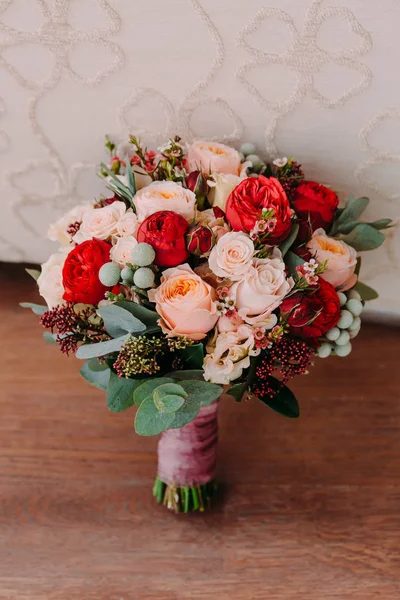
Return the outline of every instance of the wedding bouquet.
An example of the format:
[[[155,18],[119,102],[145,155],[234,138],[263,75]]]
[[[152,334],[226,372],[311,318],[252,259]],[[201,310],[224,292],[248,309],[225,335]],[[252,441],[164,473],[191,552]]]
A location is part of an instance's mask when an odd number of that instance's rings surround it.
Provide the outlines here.
[[[255,398],[286,417],[299,417],[298,403],[286,384],[296,375],[307,374],[315,357],[347,356],[360,329],[360,316],[365,301],[378,295],[359,280],[360,251],[373,250],[384,242],[383,230],[392,224],[388,218],[369,223],[358,221],[369,199],[350,197],[342,209],[335,191],[305,178],[300,165],[290,157],[263,163],[252,144],[243,144],[240,151],[222,144],[204,141],[184,144],[178,136],[155,151],[144,148],[134,136],[118,147],[107,138],[109,161],[100,165],[99,174],[106,179],[111,195],[76,206],[49,228],[48,237],[61,246],[38,271],[28,270],[36,279],[46,306],[22,303],[40,315],[46,339],[56,342],[63,353],[85,360],[80,374],[90,383],[106,392],[108,409],[117,413],[136,405],[135,431],[144,436],[161,434],[158,450],[159,466],[153,495],[176,512],[205,509],[215,491],[218,399],[224,394],[238,402]]]

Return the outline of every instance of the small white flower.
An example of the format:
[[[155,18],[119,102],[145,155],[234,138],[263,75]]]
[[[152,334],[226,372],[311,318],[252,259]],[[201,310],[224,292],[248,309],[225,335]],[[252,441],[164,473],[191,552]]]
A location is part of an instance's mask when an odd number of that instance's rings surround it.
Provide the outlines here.
[[[288,162],[288,161],[287,157],[281,157],[283,158],[278,158],[274,160],[273,159],[273,164],[278,167],[281,168],[285,166]]]

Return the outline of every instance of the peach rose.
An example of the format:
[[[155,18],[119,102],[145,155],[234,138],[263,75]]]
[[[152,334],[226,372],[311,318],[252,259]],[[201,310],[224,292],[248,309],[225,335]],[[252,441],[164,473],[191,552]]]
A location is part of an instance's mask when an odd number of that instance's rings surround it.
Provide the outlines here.
[[[126,236],[117,239],[116,243],[112,247],[110,251],[110,257],[112,261],[118,264],[121,269],[125,267],[128,262],[131,263],[132,261],[132,249],[138,244],[137,240],[132,236]]]
[[[308,242],[307,247],[319,265],[321,265],[328,260],[326,270],[320,274],[320,277],[330,283],[336,288],[346,286],[350,283],[354,286],[355,280],[354,273],[357,261],[357,254],[356,250],[344,242],[327,236],[324,230],[320,228],[315,231],[310,241]]]
[[[230,331],[221,333],[216,337],[214,350],[209,354],[206,355],[203,363],[204,375],[204,379],[211,382],[226,385],[238,378],[242,375],[243,369],[250,367],[250,356],[258,355],[260,351],[255,349],[253,329],[247,325],[239,325],[236,331]]]
[[[76,243],[80,243],[95,238],[102,240],[106,240],[113,235],[118,234],[118,224],[121,219],[127,210],[124,202],[120,201],[116,201],[111,204],[100,208],[96,208],[92,207],[84,213],[81,226],[73,238]]]
[[[72,242],[74,233],[73,230],[69,232],[71,226],[82,223],[83,216],[87,210],[91,210],[93,207],[87,203],[75,206],[64,215],[56,222],[50,225],[47,234],[47,236],[50,240],[55,241],[63,245],[68,245]]]
[[[159,324],[167,337],[174,337],[185,336],[193,340],[202,340],[214,326],[218,319],[215,301],[215,290],[192,271],[188,264],[164,270],[161,280],[161,285],[157,288],[148,291],[149,300],[156,303],[156,309],[161,318]]]
[[[217,276],[235,281],[242,279],[251,267],[254,253],[254,245],[249,236],[242,232],[229,232],[219,239],[216,245],[212,250],[209,257],[209,267]]]
[[[271,319],[271,314],[282,302],[285,296],[289,293],[294,284],[293,278],[286,278],[285,267],[281,252],[276,248],[270,258],[263,259],[259,258],[254,259],[252,265],[243,278],[232,286],[231,293],[235,300],[235,305],[239,315],[249,324],[262,324],[268,327],[273,327],[276,323],[276,317]]]
[[[51,309],[58,305],[62,305],[66,303],[63,299],[64,289],[62,281],[62,271],[65,260],[68,254],[68,250],[64,248],[59,251],[59,252],[52,254],[49,258],[41,267],[41,273],[37,281],[39,292],[46,302],[47,306]]]
[[[196,200],[196,196],[191,190],[183,188],[182,185],[172,181],[156,181],[138,191],[134,198],[134,202],[136,207],[136,212],[139,222],[141,222],[153,213],[160,211],[173,211],[183,216],[187,221],[191,222],[194,217]]]
[[[208,141],[198,140],[187,147],[187,155],[190,171],[200,170],[206,173],[221,173],[239,175],[241,163],[241,159],[239,154],[235,149],[220,143]]]

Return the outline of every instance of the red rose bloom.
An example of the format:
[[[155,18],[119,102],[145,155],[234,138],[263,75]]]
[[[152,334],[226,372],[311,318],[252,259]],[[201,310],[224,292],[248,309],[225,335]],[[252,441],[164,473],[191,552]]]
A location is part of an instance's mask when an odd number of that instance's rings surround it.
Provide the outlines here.
[[[337,195],[331,190],[320,184],[310,181],[304,181],[293,191],[292,200],[292,205],[296,213],[300,227],[298,240],[302,242],[308,240],[316,229],[321,228],[327,230],[333,221],[335,210],[337,209],[339,201]]]
[[[274,210],[274,218],[277,220],[276,225],[268,240],[268,244],[277,245],[283,241],[289,234],[291,227],[291,209],[286,195],[279,181],[273,177],[268,178],[261,175],[256,178],[248,178],[242,181],[232,192],[228,198],[226,204],[226,217],[234,231],[245,231],[249,232],[253,229],[255,222],[261,218],[261,213],[263,208]]]
[[[149,244],[154,248],[156,255],[154,263],[159,266],[164,267],[173,267],[185,262],[189,255],[186,246],[185,235],[189,227],[189,225],[185,218],[179,214],[172,211],[159,211],[146,218],[140,226],[137,233],[137,240],[140,242],[145,242]]]
[[[95,305],[104,298],[105,292],[110,289],[104,286],[100,281],[98,275],[100,269],[102,265],[110,261],[110,245],[104,241],[94,238],[78,245],[68,254],[62,271],[63,285],[65,291],[63,297],[67,302],[91,304]]]
[[[286,299],[281,305],[281,312],[285,315],[290,328],[290,333],[305,340],[315,346],[318,346],[318,339],[322,337],[327,331],[336,326],[341,314],[340,301],[337,293],[332,285],[320,277],[318,281],[318,286],[312,291]]]
[[[202,256],[206,254],[213,246],[215,242],[215,237],[211,229],[206,226],[196,225],[190,228],[186,236],[187,246],[188,252],[197,256]]]

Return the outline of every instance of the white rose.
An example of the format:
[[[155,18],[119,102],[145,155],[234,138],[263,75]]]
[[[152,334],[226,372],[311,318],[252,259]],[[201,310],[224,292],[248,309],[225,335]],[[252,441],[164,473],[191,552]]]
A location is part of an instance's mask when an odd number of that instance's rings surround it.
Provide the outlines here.
[[[225,211],[226,202],[230,194],[241,181],[247,178],[247,168],[252,165],[249,161],[241,165],[241,171],[239,175],[219,173],[213,173],[207,183],[210,188],[210,191],[208,195],[208,199],[211,205],[218,207],[222,210]]]
[[[92,207],[84,213],[81,226],[79,230],[73,238],[76,243],[78,243],[95,238],[102,240],[106,240],[113,235],[118,234],[118,224],[121,219],[127,210],[124,202],[120,201],[116,201],[111,204],[100,208],[96,208]]]
[[[221,173],[238,175],[240,171],[241,161],[240,154],[233,148],[220,143],[207,141],[203,140],[199,140],[192,143],[187,149],[188,162],[190,171],[202,170],[205,173]]]
[[[81,204],[74,207],[64,215],[56,222],[50,225],[47,234],[47,236],[50,240],[55,241],[65,246],[71,244],[73,237],[76,233],[73,229],[74,226],[81,224],[84,215],[87,210],[91,210],[93,207],[87,203],[85,204]],[[71,232],[68,231],[71,227]]]
[[[58,305],[62,305],[66,302],[63,299],[64,289],[62,281],[62,271],[68,252],[63,249],[58,252],[51,255],[47,261],[41,266],[41,273],[37,281],[39,292],[50,309]]]
[[[293,287],[294,283],[293,278],[286,278],[285,269],[285,264],[282,258],[282,254],[276,247],[270,258],[260,259],[258,258],[254,259],[252,265],[243,278],[232,286],[231,293],[235,300],[235,305],[239,315],[248,323],[253,324],[265,323],[266,326],[270,327],[275,325],[277,319],[271,319],[271,314],[282,302],[285,297]]]
[[[118,222],[116,227],[118,235],[122,237],[135,235],[138,227],[138,222],[137,218],[132,209],[128,209]]]
[[[328,237],[322,228],[315,230],[311,239],[307,244],[308,248],[318,264],[321,265],[327,260],[327,268],[320,275],[321,278],[329,282],[336,288],[340,287],[348,283],[352,277],[354,278],[353,286],[356,281],[354,274],[357,262],[357,251],[343,241]]]
[[[146,187],[138,191],[134,198],[134,202],[136,207],[136,212],[139,222],[141,222],[153,213],[160,211],[173,211],[183,216],[187,221],[191,222],[194,217],[196,200],[196,196],[191,190],[183,188],[182,185],[172,181],[155,181]]]
[[[209,259],[209,266],[212,272],[218,276],[224,278],[228,278],[235,282],[242,279],[251,267],[254,253],[254,245],[251,239],[244,232],[229,232],[219,239],[216,245],[211,251]]]
[[[138,243],[136,239],[132,236],[125,236],[118,239],[115,245],[111,248],[110,253],[110,259],[119,265],[121,269],[125,267],[128,262],[132,264],[132,250]]]
[[[232,331],[220,333],[216,338],[215,343],[215,347],[212,353],[206,355],[203,363],[204,375],[204,380],[224,385],[228,384],[242,375],[243,369],[250,367],[250,356],[256,355],[259,351],[255,350],[254,345],[254,337],[252,328],[247,325],[240,325],[236,331]]]

